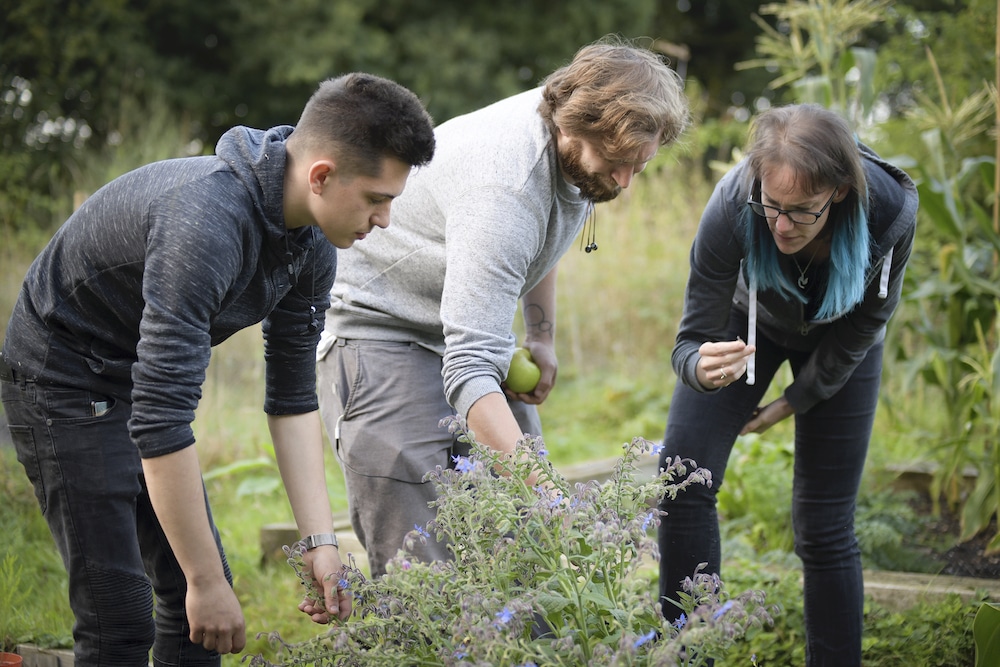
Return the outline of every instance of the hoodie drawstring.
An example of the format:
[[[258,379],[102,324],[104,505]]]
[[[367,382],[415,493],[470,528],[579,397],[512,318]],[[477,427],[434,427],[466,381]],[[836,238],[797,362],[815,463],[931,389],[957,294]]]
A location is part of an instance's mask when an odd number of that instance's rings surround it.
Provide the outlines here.
[[[747,345],[756,346],[757,293],[756,277],[750,277],[749,294],[748,327]],[[748,357],[746,371],[746,385],[755,385],[755,352]]]
[[[893,253],[894,247],[890,247],[884,259],[880,277],[879,290],[878,296],[883,299],[887,299],[888,293],[889,276],[891,270]]]

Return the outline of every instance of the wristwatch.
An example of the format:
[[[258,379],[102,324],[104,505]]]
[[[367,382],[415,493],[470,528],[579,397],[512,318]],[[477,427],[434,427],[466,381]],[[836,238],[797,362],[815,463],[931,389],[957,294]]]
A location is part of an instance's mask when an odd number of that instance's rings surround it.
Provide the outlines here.
[[[338,542],[335,534],[331,533],[323,533],[310,535],[304,538],[305,549],[308,551],[320,546],[331,545],[338,548]]]

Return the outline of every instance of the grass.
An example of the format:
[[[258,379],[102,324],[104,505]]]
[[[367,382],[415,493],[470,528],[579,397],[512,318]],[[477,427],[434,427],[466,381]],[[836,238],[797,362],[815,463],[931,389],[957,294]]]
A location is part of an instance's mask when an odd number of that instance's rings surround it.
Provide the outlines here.
[[[638,435],[654,440],[661,438],[675,381],[668,358],[682,307],[689,244],[711,187],[670,154],[661,157],[619,200],[598,208],[598,253],[569,252],[560,265],[557,344],[561,365],[558,386],[541,410],[547,447],[556,466],[618,456],[621,444]],[[214,352],[194,426],[210,499],[226,547],[248,628],[247,653],[274,654],[263,635],[278,630],[284,639],[297,642],[321,631],[295,609],[301,594],[290,568],[282,564],[262,565],[258,538],[262,524],[293,521],[279,482],[262,408],[263,366],[259,328],[251,328],[233,337]],[[787,531],[788,445],[791,424],[783,424],[763,439],[741,438],[720,503],[731,518],[729,581],[732,590],[762,586],[785,610],[778,627],[746,645],[758,655],[774,658],[759,664],[792,664],[802,643],[800,592]],[[8,603],[0,619],[0,645],[29,641],[48,646],[69,646],[72,617],[66,601],[65,574],[24,475],[9,448],[0,448],[0,483],[8,500],[0,508],[0,603]],[[910,388],[887,384],[883,390],[891,410],[880,410],[868,468],[875,471],[889,462],[919,460],[922,454],[898,427],[899,412],[907,409]],[[872,609],[870,635],[915,626],[945,628],[947,639],[925,639],[937,645],[956,642],[965,650],[966,605],[951,604],[919,610],[920,619],[903,620],[883,610]],[[7,239],[0,251],[0,326],[5,326],[23,274],[44,239]],[[329,449],[326,473],[334,511],[346,510],[342,475]],[[782,577],[760,565],[767,561],[778,561]],[[240,665],[238,657],[226,656],[223,665]]]

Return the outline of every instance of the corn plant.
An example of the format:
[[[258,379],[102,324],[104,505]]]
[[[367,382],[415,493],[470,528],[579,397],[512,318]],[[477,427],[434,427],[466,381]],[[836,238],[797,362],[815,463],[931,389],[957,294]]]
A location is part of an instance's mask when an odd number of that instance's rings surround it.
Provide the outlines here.
[[[874,49],[856,46],[864,31],[883,21],[892,4],[890,0],[789,0],[783,3],[768,3],[760,7],[760,14],[777,16],[779,28],[774,28],[756,14],[752,17],[763,32],[757,39],[757,58],[735,64],[737,70],[762,67],[778,71],[778,76],[768,85],[773,91],[790,85],[797,101],[817,103],[840,112],[857,127],[866,122],[876,98],[874,83],[876,53]]]
[[[913,289],[904,295],[907,315],[901,325],[912,334],[911,345],[895,350],[906,374],[905,387],[918,380],[941,397],[937,410],[945,415],[939,428],[923,434],[940,465],[932,488],[935,498],[942,497],[954,506],[962,505],[963,531],[960,539],[969,539],[985,529],[1000,506],[1000,367],[998,307],[1000,303],[1000,236],[987,206],[994,196],[995,160],[992,156],[963,156],[963,145],[986,132],[996,103],[996,89],[988,85],[958,105],[950,104],[943,81],[937,76],[939,102],[923,96],[921,106],[909,115],[918,130],[929,158],[912,163],[911,173],[917,181],[920,198],[919,247],[909,269]],[[975,487],[970,494],[960,481],[969,467],[977,471]],[[987,551],[1000,550],[1000,533],[988,544]],[[935,72],[933,53],[927,52]]]

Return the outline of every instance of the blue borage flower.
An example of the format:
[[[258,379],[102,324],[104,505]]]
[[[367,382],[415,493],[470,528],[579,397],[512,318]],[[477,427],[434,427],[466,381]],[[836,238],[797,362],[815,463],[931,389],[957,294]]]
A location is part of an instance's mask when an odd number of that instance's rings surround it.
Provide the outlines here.
[[[469,473],[475,470],[475,465],[468,457],[462,456],[455,456],[451,458],[455,464],[455,470],[461,473]]]
[[[729,611],[733,607],[734,603],[731,599],[723,604],[720,608],[715,611],[713,615],[713,620],[717,620]]]
[[[513,612],[505,606],[502,610],[496,613],[496,618],[497,620],[495,624],[499,627],[508,624],[512,620],[513,616]]]
[[[655,630],[650,630],[649,632],[637,638],[634,643],[634,648],[638,648],[645,644],[654,638],[657,634]]]
[[[417,524],[414,524],[414,530],[420,535],[426,538],[430,538],[430,534],[422,527]]]
[[[657,456],[664,450],[664,444],[661,440],[660,442],[654,443],[651,449],[651,456]]]
[[[679,630],[684,628],[687,622],[687,617],[685,613],[681,613],[679,617],[673,622],[672,626]]]

